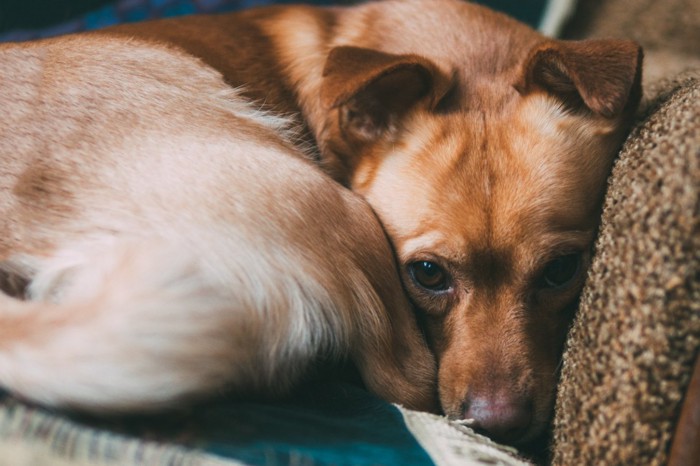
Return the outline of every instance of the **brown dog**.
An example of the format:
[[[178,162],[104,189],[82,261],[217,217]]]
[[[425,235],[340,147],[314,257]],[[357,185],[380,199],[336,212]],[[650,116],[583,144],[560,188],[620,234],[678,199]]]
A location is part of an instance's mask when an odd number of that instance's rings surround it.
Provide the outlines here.
[[[182,18],[113,29],[110,34],[136,36],[174,45],[200,58],[223,73],[225,80],[268,109],[285,114],[301,113],[319,150],[321,165],[336,178],[364,196],[374,208],[388,232],[398,256],[404,283],[414,304],[419,308],[439,365],[439,394],[444,412],[506,442],[525,443],[542,431],[551,412],[561,349],[589,260],[607,175],[640,98],[641,50],[634,42],[608,40],[569,42],[547,39],[522,24],[480,6],[456,0],[386,0],[350,8],[276,7],[226,15]]]
[[[100,411],[157,409],[225,389],[237,393],[284,394],[316,360],[351,356],[368,387],[385,398],[420,409],[436,409],[434,358],[420,333],[402,287],[388,241],[374,213],[361,198],[324,175],[291,142],[287,120],[258,111],[225,84],[218,73],[183,52],[134,40],[73,36],[30,44],[0,44],[0,269],[5,290],[16,297],[0,294],[0,384],[21,396],[44,403]]]
[[[444,412],[506,442],[525,443],[542,431],[550,415],[562,344],[585,275],[608,171],[640,97],[641,49],[627,41],[564,42],[547,39],[524,25],[482,7],[457,0],[385,0],[350,8],[275,7],[219,16],[198,16],[119,27],[92,35],[133,38],[171,45],[199,58],[222,73],[226,82],[270,112],[287,115],[300,114],[308,130],[306,138],[318,148],[319,163],[328,173],[363,195],[377,212],[398,254],[404,285],[420,313],[439,364],[439,395]]]

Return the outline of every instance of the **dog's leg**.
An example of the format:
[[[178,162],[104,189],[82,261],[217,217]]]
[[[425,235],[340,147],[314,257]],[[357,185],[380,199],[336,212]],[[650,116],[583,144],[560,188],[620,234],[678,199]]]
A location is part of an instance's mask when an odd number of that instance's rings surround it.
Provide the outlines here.
[[[438,404],[435,378],[436,372],[435,361],[418,326],[412,307],[404,293],[389,244],[381,239],[384,234],[379,224],[371,221],[375,215],[364,201],[355,195],[349,196],[352,208],[347,211],[342,228],[353,241],[351,248],[344,248],[346,252],[352,252],[352,259],[342,265],[342,278],[332,294],[335,298],[351,290],[354,295],[343,314],[352,316],[353,331],[349,354],[357,366],[367,387],[372,391],[388,401],[402,404],[410,408],[434,412],[438,410]]]

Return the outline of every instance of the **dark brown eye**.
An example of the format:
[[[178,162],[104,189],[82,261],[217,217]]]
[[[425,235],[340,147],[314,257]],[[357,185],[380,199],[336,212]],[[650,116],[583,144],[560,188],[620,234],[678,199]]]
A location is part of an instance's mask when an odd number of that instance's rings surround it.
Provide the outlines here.
[[[409,264],[408,268],[412,279],[421,287],[431,291],[445,291],[448,287],[448,277],[446,273],[441,267],[434,263],[429,261],[418,261]]]
[[[542,275],[542,286],[545,288],[560,288],[566,286],[578,276],[581,266],[581,255],[577,253],[558,257],[551,261],[546,265]]]

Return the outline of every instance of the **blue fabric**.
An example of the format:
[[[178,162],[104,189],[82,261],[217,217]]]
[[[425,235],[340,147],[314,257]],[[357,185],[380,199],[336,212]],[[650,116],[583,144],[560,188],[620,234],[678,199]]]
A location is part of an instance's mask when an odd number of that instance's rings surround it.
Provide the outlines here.
[[[252,465],[271,466],[294,464],[308,466],[373,466],[380,465],[413,466],[430,466],[434,464],[407,428],[398,409],[357,386],[343,382],[321,381],[306,385],[289,399],[273,401],[234,401],[220,400],[196,407],[186,412],[172,415],[144,416],[119,420],[74,418],[81,423],[135,437],[192,447],[226,458],[235,459]]]
[[[207,432],[200,444],[205,450],[226,457],[238,459],[250,464],[259,465],[299,464],[308,465],[393,465],[416,466],[433,464],[429,457],[406,429],[402,416],[396,408],[372,396],[366,391],[347,385],[331,385],[318,387],[293,400],[274,404],[249,402],[216,407],[214,411],[204,416],[216,426],[215,431]]]

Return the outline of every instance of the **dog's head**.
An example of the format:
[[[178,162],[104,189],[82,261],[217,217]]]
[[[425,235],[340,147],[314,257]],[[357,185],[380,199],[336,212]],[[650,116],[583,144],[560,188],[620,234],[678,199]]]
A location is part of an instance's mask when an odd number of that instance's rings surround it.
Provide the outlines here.
[[[419,312],[439,365],[439,390],[442,407],[451,418],[470,419],[473,426],[503,441],[523,444],[542,432],[550,417],[563,342],[586,274],[609,170],[640,98],[641,49],[627,40],[569,42],[541,39],[508,70],[488,77],[471,90],[461,76],[465,73],[419,55],[400,55],[348,46],[333,48],[326,64],[321,97],[329,112],[318,141],[324,153],[331,155],[330,171],[346,175],[345,181],[368,199],[384,224],[398,255],[405,288]]]

